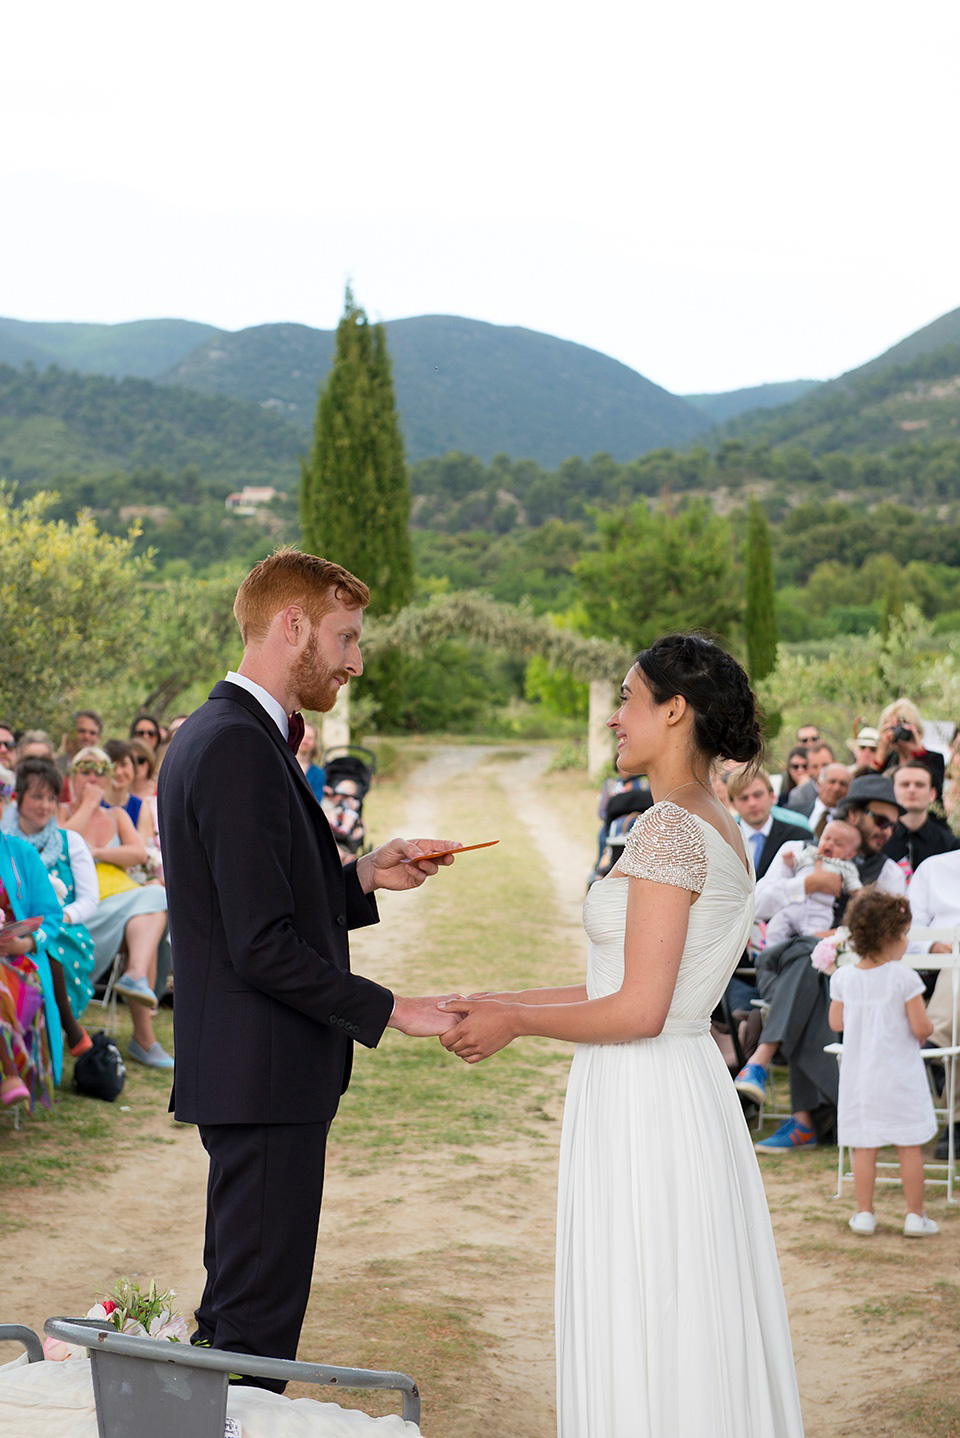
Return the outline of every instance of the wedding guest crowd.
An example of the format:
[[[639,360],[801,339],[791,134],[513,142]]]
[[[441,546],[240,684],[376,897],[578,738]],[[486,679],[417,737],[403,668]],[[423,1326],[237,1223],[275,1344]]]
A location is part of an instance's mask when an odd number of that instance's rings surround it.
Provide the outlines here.
[[[57,749],[47,732],[33,726],[18,733],[11,724],[0,722],[0,1062],[3,1104],[50,1102],[66,1056],[79,1059],[93,1044],[82,1022],[93,992],[109,983],[130,1007],[133,1030],[128,1057],[152,1069],[171,1069],[173,1061],[153,1032],[152,1017],[173,981],[156,807],[156,773],[170,735],[154,715],[139,713],[130,725],[130,739],[104,738],[104,722],[96,710],[79,710]]]
[[[926,727],[914,703],[901,697],[884,708],[875,727],[861,726],[848,742],[853,764],[839,764],[815,726],[801,726],[784,774],[787,813],[809,816],[820,839],[815,848],[796,837],[780,839],[774,854],[765,839],[757,845],[760,809],[751,811],[742,795],[761,792],[748,777],[729,776],[727,784],[754,852],[757,882],[756,991],[765,1008],[762,1021],[739,1007],[740,1033],[751,1051],[734,1081],[743,1098],[760,1104],[767,1098],[771,1062],[785,1063],[789,1077],[792,1115],[756,1147],[762,1152],[784,1152],[814,1145],[834,1129],[837,1101],[837,1065],[823,1049],[833,1039],[829,1026],[829,976],[810,960],[819,941],[838,932],[851,894],[865,889],[910,897],[916,926],[946,928],[960,926],[960,840],[949,823],[960,789],[956,737],[949,755],[926,745]],[[952,988],[942,978],[928,982],[928,1010],[936,1044],[949,1044],[952,1020]],[[946,1157],[947,1132],[940,1135],[936,1157]],[[960,1114],[953,1114],[959,1146]]]

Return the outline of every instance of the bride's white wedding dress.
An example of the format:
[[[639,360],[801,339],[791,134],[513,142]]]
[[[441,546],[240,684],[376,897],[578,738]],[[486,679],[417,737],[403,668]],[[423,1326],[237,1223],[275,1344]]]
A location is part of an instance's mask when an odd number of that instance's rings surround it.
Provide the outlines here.
[[[661,1036],[617,1044],[577,1046],[570,1074],[560,1157],[557,1268],[558,1425],[560,1438],[800,1438],[803,1432],[789,1328],[770,1220],[757,1162],[734,1087],[709,1029],[709,1018],[747,941],[753,914],[753,877],[715,828],[673,803],[661,801],[635,822],[617,870],[591,888],[583,907],[588,946],[587,989],[591,999],[617,991],[622,983],[628,883],[623,872],[697,891],[672,1003]]]

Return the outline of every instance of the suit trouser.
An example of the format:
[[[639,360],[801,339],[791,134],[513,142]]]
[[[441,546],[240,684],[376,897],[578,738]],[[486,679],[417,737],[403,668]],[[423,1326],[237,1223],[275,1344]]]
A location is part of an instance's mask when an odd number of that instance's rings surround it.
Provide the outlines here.
[[[198,1328],[193,1340],[206,1340],[220,1350],[294,1359],[310,1291],[320,1214],[328,1122],[304,1124],[200,1126],[199,1133],[210,1160],[203,1262],[208,1276],[196,1316]],[[248,1383],[280,1392],[286,1386],[273,1380],[247,1379]]]

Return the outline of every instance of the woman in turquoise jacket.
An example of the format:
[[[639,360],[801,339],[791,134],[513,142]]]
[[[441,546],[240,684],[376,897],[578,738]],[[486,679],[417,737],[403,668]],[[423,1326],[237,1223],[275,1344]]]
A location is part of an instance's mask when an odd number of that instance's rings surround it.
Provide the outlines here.
[[[42,987],[51,1066],[54,1084],[59,1082],[62,1070],[62,1032],[46,948],[57,940],[62,920],[62,910],[41,858],[31,845],[16,836],[0,833],[0,908],[5,909],[6,921],[40,917],[43,924],[31,935],[22,939],[0,938],[0,957],[12,958],[25,953],[36,966]]]

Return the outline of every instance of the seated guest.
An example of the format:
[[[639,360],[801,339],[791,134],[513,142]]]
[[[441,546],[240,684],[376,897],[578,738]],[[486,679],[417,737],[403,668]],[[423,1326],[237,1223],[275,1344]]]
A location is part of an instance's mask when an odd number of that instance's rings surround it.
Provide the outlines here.
[[[146,864],[146,846],[123,809],[103,805],[105,789],[114,767],[105,751],[93,748],[79,751],[70,770],[74,797],[64,827],[80,833],[90,846],[97,869],[100,902],[87,924],[95,944],[94,980],[105,975],[120,948],[126,952],[126,967],[114,987],[130,1006],[134,1035],[129,1051],[132,1058],[153,1068],[171,1068],[174,1062],[157,1041],[150,1018],[158,1005],[154,987],[164,984],[169,966],[165,888],[160,884],[139,885],[126,872]]]
[[[785,803],[791,793],[809,778],[806,746],[795,746],[788,754],[784,773],[781,781],[778,798],[781,802]]]
[[[134,768],[134,777],[131,787],[131,793],[143,801],[149,798],[155,798],[157,790],[156,775],[157,764],[156,751],[142,741],[133,738],[128,744]]]
[[[819,871],[839,875],[841,882],[840,897],[847,897],[863,887],[854,859],[860,850],[861,840],[859,831],[853,824],[843,820],[831,820],[826,825],[818,843],[807,843],[795,854],[791,851],[782,854],[783,864],[794,872],[794,884]],[[772,946],[798,934],[814,934],[821,937],[834,927],[834,895],[815,890],[801,893],[771,912],[759,916],[768,918],[766,942]],[[765,907],[769,907],[776,891],[771,887],[765,894]]]
[[[41,729],[32,729],[26,731],[21,735],[17,745],[16,760],[18,765],[25,757],[41,757],[53,760],[55,751],[52,742],[46,732]]]
[[[854,755],[853,771],[867,768],[872,770],[876,767],[874,763],[879,737],[879,731],[869,726],[862,726],[857,729],[856,734],[847,741],[848,747]]]
[[[13,771],[16,761],[16,740],[13,728],[5,722],[0,722],[0,765]]]
[[[171,740],[178,729],[188,716],[187,714],[178,714],[172,718],[167,725],[167,743]]]
[[[325,779],[325,769],[316,763],[318,755],[318,735],[316,727],[312,723],[304,721],[304,734],[297,752],[297,760],[317,801],[322,802]]]
[[[914,874],[909,888],[913,927],[953,929],[960,927],[960,848],[926,858]],[[941,969],[927,1005],[927,1013],[935,1026],[929,1041],[936,1047],[948,1047],[952,1041],[952,1017],[953,1001],[951,972]],[[960,1090],[956,1097],[957,1106],[952,1116],[957,1152],[960,1152]],[[939,1139],[935,1154],[936,1160],[948,1159],[948,1133],[945,1128]],[[922,946],[933,952],[942,953],[951,951],[948,944],[937,942]],[[913,952],[920,948],[919,944],[911,943]]]
[[[57,756],[58,768],[65,773],[74,757],[82,748],[100,744],[104,724],[102,718],[95,710],[79,710],[73,717],[71,733],[63,735],[60,751]]]
[[[94,864],[88,845],[79,834],[59,828],[56,815],[62,776],[51,758],[25,758],[16,769],[15,805],[8,806],[0,822],[0,829],[24,839],[38,853],[63,909],[61,928],[55,938],[48,941],[47,952],[58,1013],[70,1053],[74,1058],[89,1050],[92,1042],[78,1021],[93,994],[94,942],[83,921],[98,907],[99,895]]]
[[[133,755],[129,745],[124,740],[108,740],[103,747],[113,765],[113,769],[105,784],[103,798],[107,805],[123,809],[128,815],[135,828],[138,824],[142,800],[131,792],[135,777]]]
[[[884,708],[879,721],[879,739],[872,761],[875,770],[887,773],[911,759],[922,761],[930,769],[936,799],[942,803],[945,768],[944,756],[923,746],[924,726],[916,705],[906,698],[901,698]]]
[[[791,839],[803,843],[809,840],[811,832],[803,816],[791,815],[789,822],[783,818],[784,810],[775,806],[773,788],[766,770],[751,772],[739,767],[727,776],[726,790],[746,839],[758,879],[766,873],[774,857],[784,843]]]
[[[161,742],[161,728],[159,720],[154,716],[140,712],[131,724],[129,734],[129,738],[136,738],[149,745],[155,753]]]
[[[883,846],[883,852],[903,868],[907,881],[922,861],[934,855],[960,849],[960,841],[945,822],[930,813],[930,807],[934,800],[933,778],[928,767],[919,761],[908,761],[897,766],[892,772],[894,793],[903,810],[891,836]]]
[[[711,772],[711,783],[714,793],[718,800],[730,813],[735,815],[735,810],[731,800],[727,785],[730,776],[739,770],[741,766],[735,760],[721,760],[714,763]]]
[[[883,852],[883,847],[893,832],[904,811],[896,797],[891,780],[884,775],[873,774],[852,779],[846,797],[835,807],[835,818],[849,819],[861,832],[861,850],[855,859],[863,885],[874,884],[882,891],[898,894],[906,893],[906,880],[898,865]]]
[[[60,932],[62,910],[40,857],[25,839],[0,831],[0,905],[5,923],[39,917],[42,924],[31,934],[19,937],[9,932],[0,936],[0,1068],[3,1072],[2,1097],[6,1104],[23,1101],[25,1088],[31,1105],[38,1098],[50,1107],[53,1087],[59,1082],[62,1068],[62,1034],[47,950]],[[25,1012],[28,1003],[32,1011],[28,1022]]]
[[[797,745],[801,745],[808,749],[818,745],[821,737],[819,726],[812,723],[802,723],[797,727],[795,736]]]
[[[781,846],[791,840],[803,844],[812,837],[807,821],[798,813],[787,820],[784,816],[790,812],[776,806],[770,777],[765,770],[751,771],[738,765],[726,771],[725,793],[744,834],[757,877],[764,875]],[[735,972],[728,984],[725,995],[730,1014],[737,1023],[743,1053],[751,1052],[759,1035],[759,1013],[752,1002],[759,998],[759,991],[749,974]],[[748,947],[737,969],[753,967],[756,952],[764,945],[763,929],[755,925]]]
[[[816,809],[818,819],[823,812],[825,806],[818,807],[817,801],[821,798],[819,788],[819,781],[823,770],[834,763],[833,753],[829,746],[822,744],[808,751],[807,763],[808,767],[808,779],[802,784],[792,791],[787,801],[787,808],[799,812],[811,820],[812,826],[817,822],[811,817]],[[845,778],[850,779],[843,765]]]
[[[137,828],[147,847],[148,855],[146,869],[151,881],[163,882],[163,876],[156,792],[157,758],[149,747],[137,739],[129,742],[135,773],[131,794],[140,800],[140,809]]]
[[[808,817],[814,832],[818,831],[818,826],[832,814],[836,806],[847,794],[851,780],[850,772],[845,765],[831,761],[821,770],[817,782],[817,797]]]

